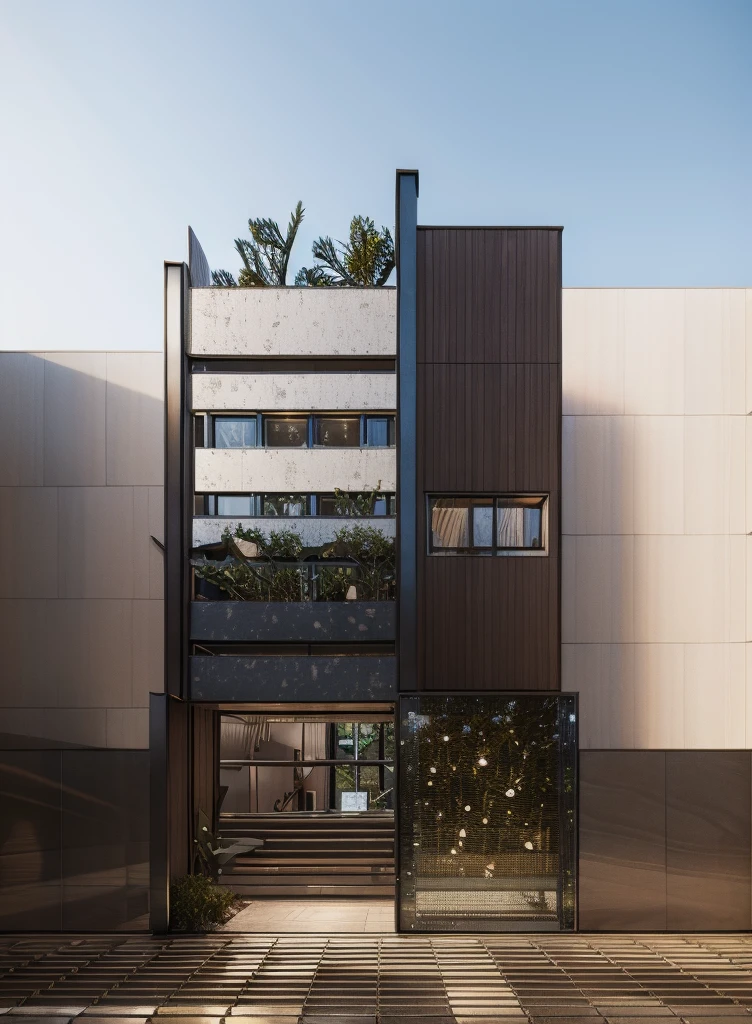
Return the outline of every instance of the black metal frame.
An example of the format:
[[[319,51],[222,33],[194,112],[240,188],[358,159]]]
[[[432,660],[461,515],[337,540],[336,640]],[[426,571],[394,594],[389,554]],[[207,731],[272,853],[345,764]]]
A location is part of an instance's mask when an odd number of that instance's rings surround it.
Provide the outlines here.
[[[266,424],[270,419],[307,420],[307,445],[288,446],[292,448],[334,448],[346,450],[364,448],[390,449],[396,447],[396,431],[395,416],[393,412],[370,411],[365,413],[355,411],[341,410],[333,412],[320,411],[299,413],[291,412],[284,413],[222,410],[223,411],[208,410],[193,412],[194,419],[199,416],[204,416],[208,421],[209,426],[203,447],[216,448],[216,421],[223,419],[244,419],[256,421],[256,444],[247,446],[236,446],[243,451],[245,447],[278,450],[281,446],[268,445],[266,437]],[[359,419],[359,439],[356,445],[328,445],[319,443],[315,439],[317,421],[321,419]],[[387,420],[388,445],[372,445],[368,443],[368,421],[374,419]],[[235,450],[233,446],[222,450]]]
[[[558,901],[561,916],[568,915],[565,924],[559,931],[576,931],[578,926],[577,907],[579,886],[578,871],[579,757],[578,731],[579,715],[579,693],[558,691],[424,691],[399,694],[396,709],[395,746],[397,761],[395,780],[397,793],[395,821],[401,820],[402,803],[409,788],[404,776],[408,766],[403,753],[401,756],[403,711],[407,703],[423,699],[461,698],[466,699],[480,698],[489,700],[534,699],[558,701],[560,748],[558,763],[558,777],[560,836],[569,835],[570,840],[564,851],[572,857],[564,856],[559,876]],[[401,927],[403,885],[412,885],[412,846],[408,851],[403,842],[405,836],[401,827],[397,831],[395,843],[396,891],[396,931],[410,934],[451,930],[455,933],[477,934],[479,929],[457,927],[453,920],[448,927],[422,929]],[[561,877],[569,866],[571,905],[567,906]],[[570,794],[565,793],[565,759],[572,769],[572,790]],[[542,930],[539,922],[527,927],[502,929],[503,933],[525,932]],[[481,930],[490,930],[485,926]]]
[[[426,493],[426,534],[427,554],[432,555],[462,555],[488,557],[509,554],[549,556],[549,544],[538,547],[516,547],[497,545],[497,530],[499,501],[504,500],[535,497],[541,499],[541,539],[546,534],[549,494],[541,492],[521,492],[495,492],[491,494],[473,493]],[[470,544],[466,547],[434,546],[431,525],[432,501],[446,499],[461,498],[482,502],[489,502],[492,512],[491,545],[473,545],[474,517],[470,516],[468,522],[468,529]]]

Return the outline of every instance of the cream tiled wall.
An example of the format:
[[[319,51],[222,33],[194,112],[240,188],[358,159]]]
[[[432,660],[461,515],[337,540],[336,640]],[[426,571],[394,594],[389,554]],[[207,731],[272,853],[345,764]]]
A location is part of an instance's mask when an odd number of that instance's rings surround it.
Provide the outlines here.
[[[580,739],[582,748],[752,748],[752,419],[752,289],[565,289],[563,297],[563,562],[562,566],[563,688],[580,693]]]
[[[135,748],[148,747],[148,693],[162,689],[162,553],[151,537],[162,540],[163,371],[160,353],[0,353],[0,542],[4,556],[0,584],[0,649],[3,653],[0,675],[0,732],[5,746],[84,745]]]

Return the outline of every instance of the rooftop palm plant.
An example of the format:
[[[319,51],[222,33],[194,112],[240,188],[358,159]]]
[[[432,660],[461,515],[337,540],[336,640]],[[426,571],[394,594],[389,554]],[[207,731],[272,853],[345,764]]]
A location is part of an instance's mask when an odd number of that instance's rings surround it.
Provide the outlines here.
[[[336,286],[384,286],[395,266],[394,244],[388,228],[376,229],[373,219],[356,215],[351,222],[348,242],[334,242],[330,236],[318,238],[313,244],[312,255],[323,264],[310,269],[304,267],[296,277],[296,284],[310,284]],[[316,280],[310,277],[317,274]]]
[[[217,287],[252,287],[283,286],[287,285],[287,275],[291,251],[305,212],[300,200],[291,214],[286,234],[282,234],[277,222],[267,218],[249,219],[250,240],[242,238],[235,239],[235,247],[243,263],[237,281],[231,273],[225,270],[212,271],[213,285]]]

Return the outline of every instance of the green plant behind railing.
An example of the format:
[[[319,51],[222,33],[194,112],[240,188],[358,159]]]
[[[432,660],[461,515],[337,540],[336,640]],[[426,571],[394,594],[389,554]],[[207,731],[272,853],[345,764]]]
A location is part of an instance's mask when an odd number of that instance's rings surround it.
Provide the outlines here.
[[[395,548],[393,540],[386,537],[376,528],[357,525],[342,528],[336,533],[334,542],[321,551],[322,559],[347,559],[352,565],[328,565],[320,563],[290,565],[289,561],[298,558],[304,549],[301,538],[294,530],[272,531],[268,540],[258,530],[244,529],[239,524],[233,534],[228,527],[222,536],[226,541],[235,538],[257,544],[258,556],[252,559],[228,558],[221,562],[200,559],[192,562],[196,577],[219,588],[235,600],[279,602],[313,600],[344,601],[354,585],[357,600],[393,600],[395,587]]]
[[[225,923],[242,904],[242,900],[231,890],[217,885],[209,878],[203,875],[188,875],[174,881],[170,887],[170,926],[172,930],[191,932],[205,932]]]

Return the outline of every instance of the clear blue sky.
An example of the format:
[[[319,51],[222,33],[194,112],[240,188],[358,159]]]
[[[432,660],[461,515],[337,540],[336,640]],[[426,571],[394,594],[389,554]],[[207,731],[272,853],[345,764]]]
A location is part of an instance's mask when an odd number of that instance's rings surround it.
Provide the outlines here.
[[[526,0],[381,0],[281,0],[224,2],[5,0],[0,6],[1,130],[0,348],[161,348],[162,259],[184,258],[186,225],[193,224],[213,267],[238,268],[231,240],[246,229],[248,216],[270,216],[283,221],[298,198],[308,209],[294,265],[310,262],[310,241],[320,233],[343,237],[354,212],[392,226],[395,167],[418,167],[421,174],[420,219],[422,223],[563,224],[565,285],[752,285],[752,0],[584,0],[577,2]]]

